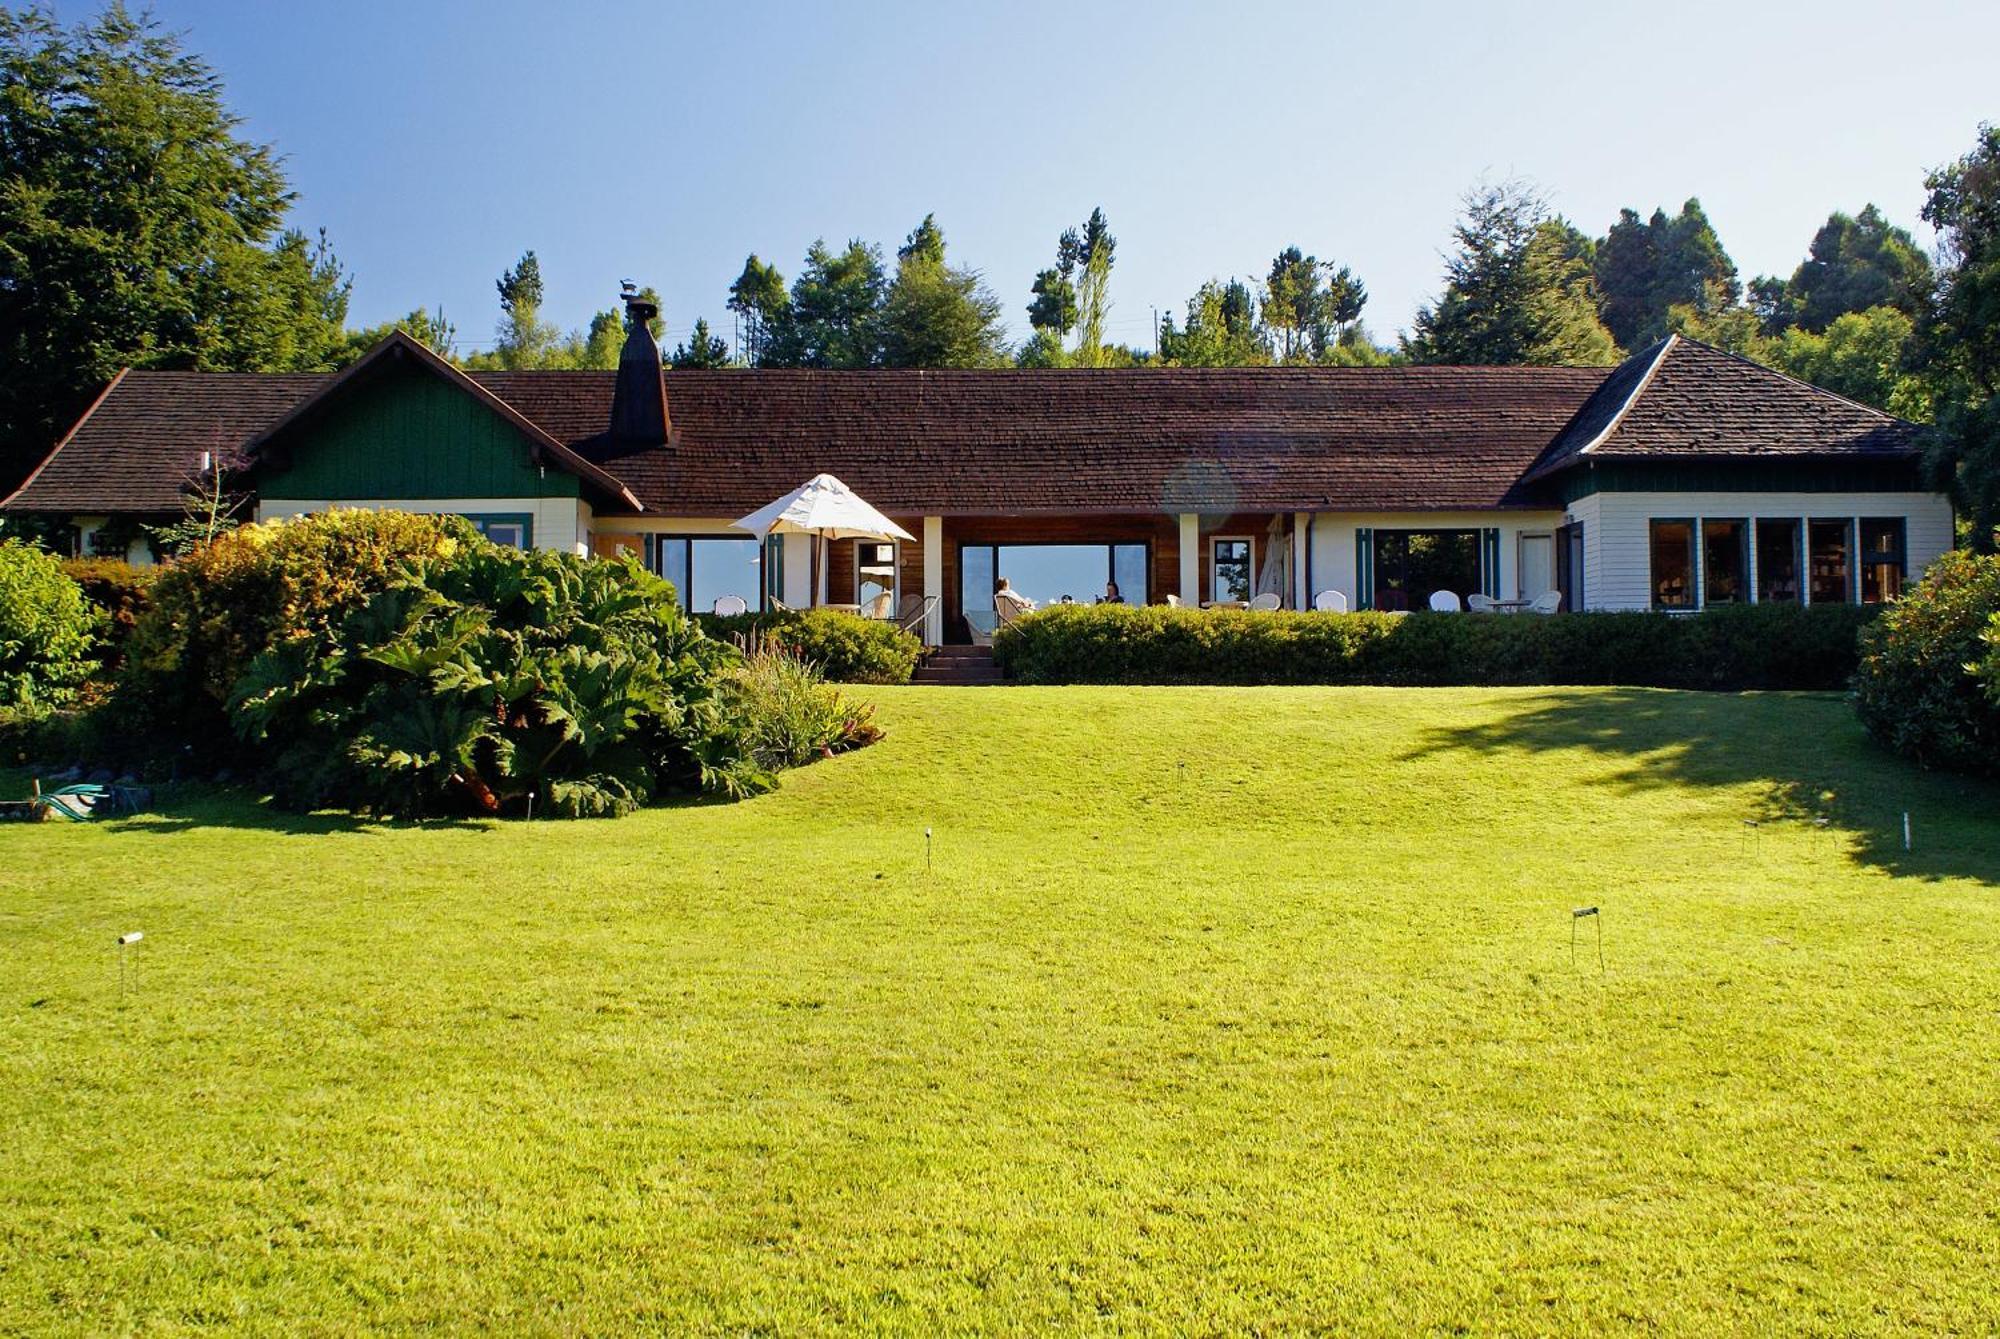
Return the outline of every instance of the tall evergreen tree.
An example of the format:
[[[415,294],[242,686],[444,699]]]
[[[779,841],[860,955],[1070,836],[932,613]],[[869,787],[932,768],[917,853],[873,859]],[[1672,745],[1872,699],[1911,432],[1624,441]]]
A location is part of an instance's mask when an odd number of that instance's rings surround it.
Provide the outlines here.
[[[686,342],[676,346],[668,357],[669,364],[675,369],[708,370],[729,367],[729,356],[726,341],[711,334],[706,318],[697,318]]]
[[[896,367],[957,368],[1004,366],[1007,354],[1000,300],[986,287],[977,271],[947,265],[944,234],[929,214],[899,249],[897,272],[888,289],[879,318],[882,365]]]
[[[121,365],[230,371],[324,369],[344,358],[348,279],[326,245],[282,226],[293,197],[275,151],[243,138],[213,69],[155,23],[114,5],[100,16],[65,29],[44,9],[0,9],[0,367],[0,491],[17,481]]]
[[[1872,202],[1855,217],[1836,211],[1815,234],[1807,256],[1786,285],[1787,315],[1808,331],[1822,332],[1840,315],[1880,306],[1894,307],[1913,317],[1923,313],[1932,287],[1931,265],[1908,231],[1891,225]]]
[[[1669,308],[1683,304],[1706,316],[1734,305],[1741,294],[1737,271],[1698,200],[1690,198],[1675,217],[1659,209],[1643,224],[1636,211],[1625,208],[1596,248],[1593,265],[1601,321],[1620,345],[1629,349],[1650,344],[1667,334]]]
[[[763,262],[751,252],[739,277],[732,283],[727,307],[739,318],[739,346],[746,362],[753,366],[763,365],[773,330],[783,322],[788,313],[789,300],[784,280],[775,267]]]
[[[817,239],[807,253],[804,269],[791,287],[789,307],[770,329],[759,360],[761,366],[830,368],[861,368],[877,364],[880,350],[879,316],[888,285],[880,248],[853,239],[837,254]]]
[[[1203,367],[1269,365],[1274,350],[1259,319],[1255,300],[1248,286],[1234,279],[1225,284],[1219,280],[1208,280],[1186,304],[1186,327],[1177,327],[1171,312],[1162,319],[1158,334],[1159,358],[1164,365]]]
[[[1604,365],[1616,360],[1619,347],[1597,317],[1591,242],[1561,218],[1552,217],[1539,194],[1519,183],[1505,183],[1469,193],[1454,233],[1456,252],[1447,259],[1445,294],[1417,314],[1414,336],[1405,341],[1405,354],[1419,363]]]

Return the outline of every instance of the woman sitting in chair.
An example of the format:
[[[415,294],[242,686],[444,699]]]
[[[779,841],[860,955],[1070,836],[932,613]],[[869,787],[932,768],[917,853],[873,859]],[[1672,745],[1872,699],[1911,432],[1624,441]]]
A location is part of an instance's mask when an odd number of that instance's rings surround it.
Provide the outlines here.
[[[1118,585],[1114,580],[1107,583],[1105,594],[1096,602],[1100,604],[1121,604],[1125,603],[1120,593]]]
[[[1030,612],[1036,608],[1035,602],[1012,588],[1009,579],[1002,575],[996,585],[994,599],[996,609],[1003,624]]]

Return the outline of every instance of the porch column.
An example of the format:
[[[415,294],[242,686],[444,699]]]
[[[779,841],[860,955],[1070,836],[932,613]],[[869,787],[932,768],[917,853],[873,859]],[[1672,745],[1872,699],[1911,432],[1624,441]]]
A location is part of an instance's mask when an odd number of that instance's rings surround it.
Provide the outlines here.
[[[923,520],[922,540],[923,556],[923,592],[928,608],[924,628],[924,641],[927,646],[939,646],[943,644],[944,617],[943,612],[943,529],[941,516],[925,516]]]
[[[1292,536],[1294,587],[1293,609],[1304,610],[1311,608],[1311,575],[1309,571],[1310,553],[1310,514],[1306,512],[1295,512]]]
[[[1196,608],[1199,604],[1199,578],[1200,566],[1199,515],[1191,513],[1182,513],[1178,515],[1179,529],[1179,557],[1180,597],[1184,605]]]

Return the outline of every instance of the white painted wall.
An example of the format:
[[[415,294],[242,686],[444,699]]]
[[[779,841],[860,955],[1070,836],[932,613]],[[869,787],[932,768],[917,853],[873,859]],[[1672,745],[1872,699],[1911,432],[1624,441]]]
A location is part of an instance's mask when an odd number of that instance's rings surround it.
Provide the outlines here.
[[[1337,589],[1346,596],[1351,610],[1361,608],[1356,569],[1356,531],[1360,529],[1499,529],[1500,535],[1498,588],[1503,598],[1519,598],[1519,538],[1522,533],[1552,534],[1564,518],[1558,511],[1465,511],[1461,512],[1316,513],[1311,519],[1310,537],[1311,565],[1307,608],[1322,590]]]
[[[1902,516],[1906,521],[1908,577],[1914,582],[1933,560],[1954,545],[1953,513],[1947,498],[1931,493],[1600,492],[1569,505],[1568,516],[1584,525],[1584,589],[1587,608],[1602,610],[1651,608],[1650,521],[1654,519],[1753,519],[1762,518],[1842,519]]]
[[[557,497],[549,498],[485,498],[344,500],[260,498],[255,518],[261,522],[341,508],[404,511],[419,514],[527,514],[532,515],[534,548],[587,554],[592,517],[590,505],[578,499]]]
[[[79,554],[84,557],[113,556],[117,555],[98,555],[90,542],[96,531],[108,523],[109,518],[104,516],[77,516],[73,521],[79,533]],[[150,546],[143,534],[130,542],[123,558],[128,564],[137,567],[149,567],[156,564]]]

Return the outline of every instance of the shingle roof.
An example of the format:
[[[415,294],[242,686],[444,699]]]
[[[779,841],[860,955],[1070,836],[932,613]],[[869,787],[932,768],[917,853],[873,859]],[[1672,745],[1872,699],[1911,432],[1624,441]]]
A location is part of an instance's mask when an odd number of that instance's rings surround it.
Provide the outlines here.
[[[1530,482],[1589,459],[1684,457],[1719,458],[1823,457],[1911,458],[1922,448],[1920,427],[1732,354],[1677,336],[1671,336],[1616,367],[1526,475]]]
[[[668,446],[634,449],[606,438],[614,372],[473,373],[471,379],[551,438],[628,486],[647,511],[696,515],[742,515],[821,471],[837,475],[877,506],[896,515],[1140,511],[1480,509],[1540,502],[1530,482],[1586,457],[1647,455],[1911,455],[1916,427],[1688,340],[1670,340],[1614,369],[1453,367],[1079,371],[672,371],[667,379],[674,435]],[[326,374],[124,373],[6,506],[73,513],[177,510],[182,479],[203,450],[232,451],[276,425],[329,378]]]

